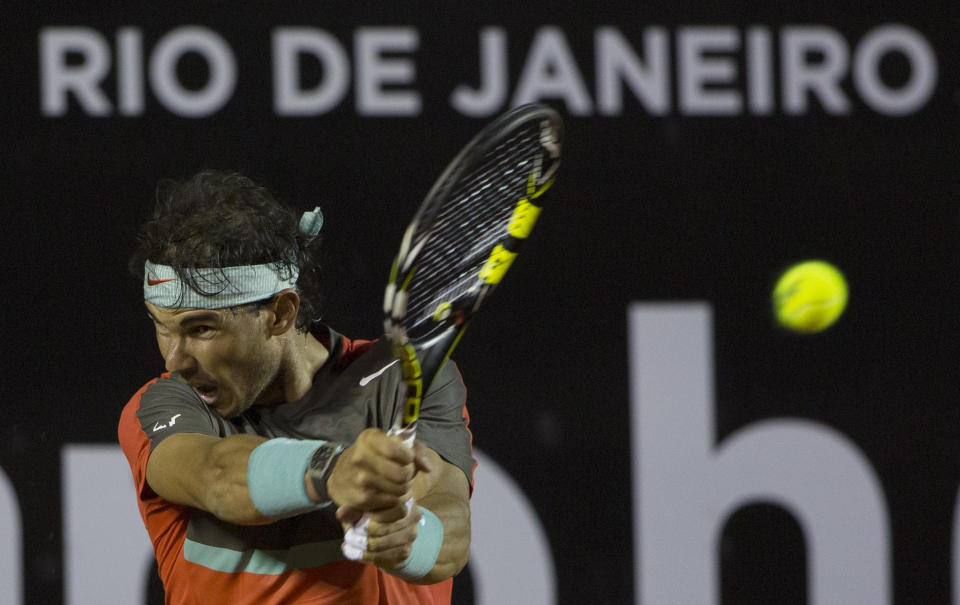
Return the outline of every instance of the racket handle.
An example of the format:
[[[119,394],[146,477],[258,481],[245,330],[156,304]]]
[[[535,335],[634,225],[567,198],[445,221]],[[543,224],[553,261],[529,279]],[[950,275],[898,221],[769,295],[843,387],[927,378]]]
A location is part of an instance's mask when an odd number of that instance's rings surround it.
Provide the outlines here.
[[[348,560],[361,561],[363,556],[367,549],[368,527],[370,521],[369,514],[365,513],[356,523],[346,531],[341,549],[343,554]],[[400,437],[408,448],[412,448],[415,440],[416,432],[416,422],[406,427],[401,427],[396,424],[388,430],[387,435]],[[414,501],[412,497],[404,504],[408,515],[414,505]]]
[[[396,424],[387,431],[387,435],[400,437],[405,445],[409,448],[413,448],[416,435],[416,423],[414,422],[406,427],[402,427]]]

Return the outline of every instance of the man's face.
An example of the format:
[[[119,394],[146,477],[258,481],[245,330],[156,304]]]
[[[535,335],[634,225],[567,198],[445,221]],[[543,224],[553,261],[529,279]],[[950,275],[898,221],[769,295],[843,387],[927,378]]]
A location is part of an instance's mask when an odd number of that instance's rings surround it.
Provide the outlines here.
[[[266,389],[278,376],[281,356],[276,337],[271,340],[266,324],[268,313],[234,312],[228,309],[165,309],[145,302],[148,313],[155,325],[158,344],[168,371],[177,372],[205,403],[224,418],[234,418],[259,400]]]

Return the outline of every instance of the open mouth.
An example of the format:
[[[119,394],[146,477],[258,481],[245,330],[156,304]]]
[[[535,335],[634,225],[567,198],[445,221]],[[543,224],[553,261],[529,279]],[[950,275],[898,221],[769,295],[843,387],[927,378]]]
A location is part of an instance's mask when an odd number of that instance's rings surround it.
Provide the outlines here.
[[[195,392],[208,406],[212,406],[216,402],[218,390],[217,386],[207,385],[195,385],[192,387]]]

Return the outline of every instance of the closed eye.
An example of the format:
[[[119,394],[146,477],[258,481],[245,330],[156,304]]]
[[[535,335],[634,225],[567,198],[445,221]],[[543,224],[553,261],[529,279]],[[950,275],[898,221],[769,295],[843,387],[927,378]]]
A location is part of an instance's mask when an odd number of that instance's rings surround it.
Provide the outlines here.
[[[195,325],[190,330],[191,335],[198,336],[210,336],[216,330],[212,326],[202,325]]]

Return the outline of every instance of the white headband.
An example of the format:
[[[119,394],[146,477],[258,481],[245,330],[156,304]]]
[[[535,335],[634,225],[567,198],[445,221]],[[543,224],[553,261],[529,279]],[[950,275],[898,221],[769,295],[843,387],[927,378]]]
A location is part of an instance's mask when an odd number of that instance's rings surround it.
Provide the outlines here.
[[[187,268],[194,282],[210,293],[204,294],[198,292],[182,281],[172,267],[146,261],[144,269],[144,300],[161,308],[192,308],[217,309],[241,305],[268,299],[284,289],[295,289],[300,270],[295,266],[289,267],[289,275],[284,276],[283,263],[273,263],[215,268]],[[300,221],[299,230],[309,239],[315,237],[322,226],[323,218],[319,209],[304,213]]]
[[[296,267],[291,267],[290,279],[282,279],[280,272],[281,266],[275,263],[221,268],[196,268],[188,269],[195,283],[202,286],[209,285],[210,294],[201,294],[181,281],[171,266],[159,265],[147,261],[145,265],[144,290],[144,299],[154,305],[164,308],[192,308],[215,309],[241,305],[267,299],[285,289],[295,288],[299,273]]]

